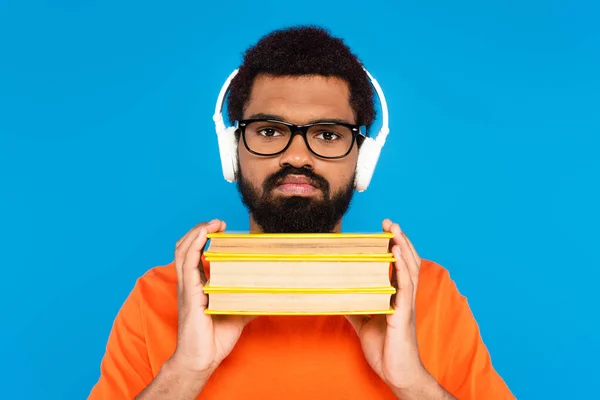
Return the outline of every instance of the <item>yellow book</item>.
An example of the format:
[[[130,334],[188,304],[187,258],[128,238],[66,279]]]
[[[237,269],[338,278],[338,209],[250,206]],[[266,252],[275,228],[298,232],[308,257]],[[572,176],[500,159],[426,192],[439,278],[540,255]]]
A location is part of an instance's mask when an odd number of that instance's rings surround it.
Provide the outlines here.
[[[269,254],[338,254],[366,254],[371,255],[388,253],[389,241],[394,235],[388,232],[372,233],[285,233],[277,234],[255,233],[228,233],[220,232],[207,235],[210,242],[206,251],[214,253]]]
[[[389,251],[389,241],[394,234],[384,232],[380,233],[257,234],[247,233],[216,233],[208,235],[210,241],[203,256],[210,264],[210,282],[203,288],[209,297],[208,314],[271,315],[321,315],[386,314],[394,311],[390,308],[390,300],[395,291],[390,282],[390,265],[396,260]]]
[[[212,253],[205,253],[206,259],[210,264],[210,278],[214,285],[219,286],[250,287],[268,287],[275,288],[279,287],[296,288],[308,287],[321,288],[351,288],[388,286],[390,282],[390,263],[396,260],[392,257],[387,256],[377,257],[368,257],[312,255],[216,255]]]
[[[320,312],[314,311],[296,311],[292,312],[290,311],[283,312],[271,311],[245,311],[223,310],[214,310],[206,309],[204,314],[213,315],[249,315],[258,316],[262,315],[267,316],[314,316],[337,315],[366,315],[389,314],[393,314],[394,311],[392,307],[382,310],[373,310],[351,311],[324,311]]]
[[[283,293],[292,294],[370,294],[392,294],[396,293],[396,289],[392,286],[370,287],[342,288],[326,288],[304,287],[292,288],[270,287],[250,287],[228,286],[216,286],[210,281],[204,285],[203,290],[206,294],[219,293],[251,293],[274,294],[279,294]]]
[[[219,287],[208,282],[203,291],[209,295],[208,314],[269,315],[329,315],[372,314],[388,313],[392,312],[390,305],[391,295],[397,291],[393,286],[359,288],[291,288],[241,287]]]
[[[363,233],[284,233],[261,233],[239,232],[218,232],[214,233],[210,233],[206,236],[209,238],[239,238],[243,239],[247,238],[264,239],[283,238],[314,239],[349,238],[380,238],[389,239],[393,237],[393,234],[389,232]]]
[[[314,262],[330,261],[345,262],[386,262],[388,263],[396,261],[391,253],[371,254],[270,254],[248,253],[221,253],[205,251],[204,255],[207,261],[291,261]]]

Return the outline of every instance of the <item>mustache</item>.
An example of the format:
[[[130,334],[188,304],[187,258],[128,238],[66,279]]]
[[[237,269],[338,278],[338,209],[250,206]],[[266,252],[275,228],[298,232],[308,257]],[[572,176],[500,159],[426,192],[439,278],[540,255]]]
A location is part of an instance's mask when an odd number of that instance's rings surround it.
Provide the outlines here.
[[[329,182],[323,177],[315,173],[311,170],[307,168],[298,168],[291,166],[286,166],[275,173],[266,178],[263,184],[263,188],[265,195],[278,186],[279,182],[289,175],[303,175],[310,179],[312,184],[319,189],[321,189],[327,197],[329,190]]]

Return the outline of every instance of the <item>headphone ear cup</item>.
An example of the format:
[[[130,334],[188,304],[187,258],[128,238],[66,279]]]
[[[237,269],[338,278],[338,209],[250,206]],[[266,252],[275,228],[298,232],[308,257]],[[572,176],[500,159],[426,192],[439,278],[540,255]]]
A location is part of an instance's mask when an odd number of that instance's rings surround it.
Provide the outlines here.
[[[217,132],[219,152],[220,154],[221,164],[224,178],[229,182],[233,182],[236,180],[237,166],[237,142],[235,136],[236,127],[229,127]]]
[[[357,162],[355,182],[355,188],[359,193],[367,189],[371,180],[381,152],[381,146],[374,138],[367,137],[360,146]]]

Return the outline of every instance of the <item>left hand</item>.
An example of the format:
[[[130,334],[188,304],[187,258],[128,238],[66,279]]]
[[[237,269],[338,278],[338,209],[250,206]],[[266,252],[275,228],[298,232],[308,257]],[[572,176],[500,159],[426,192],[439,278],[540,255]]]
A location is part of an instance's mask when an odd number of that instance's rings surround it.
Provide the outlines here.
[[[346,317],[354,327],[360,339],[364,355],[368,363],[384,382],[393,389],[400,390],[412,388],[431,377],[422,364],[420,359],[416,335],[415,304],[421,260],[408,238],[400,229],[399,225],[387,219],[382,224],[384,231],[393,233],[394,237],[390,241],[391,250],[396,259],[393,277],[397,282],[397,291],[393,302],[394,314],[372,316],[355,315]]]

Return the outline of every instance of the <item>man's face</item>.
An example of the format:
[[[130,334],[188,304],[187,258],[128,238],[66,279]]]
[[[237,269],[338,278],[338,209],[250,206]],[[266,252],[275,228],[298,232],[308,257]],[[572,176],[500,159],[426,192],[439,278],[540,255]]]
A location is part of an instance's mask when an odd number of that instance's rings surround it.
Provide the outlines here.
[[[275,156],[259,156],[249,152],[240,138],[238,148],[239,160],[238,187],[244,203],[249,210],[253,221],[265,232],[331,232],[337,228],[352,199],[354,176],[358,153],[356,142],[346,157],[339,159],[323,159],[310,152],[302,136],[296,134],[291,144],[284,152]],[[261,118],[271,118],[299,125],[325,120],[340,120],[352,124],[357,123],[349,101],[350,96],[348,84],[339,78],[317,76],[277,77],[262,75],[255,79],[242,119]]]

